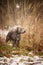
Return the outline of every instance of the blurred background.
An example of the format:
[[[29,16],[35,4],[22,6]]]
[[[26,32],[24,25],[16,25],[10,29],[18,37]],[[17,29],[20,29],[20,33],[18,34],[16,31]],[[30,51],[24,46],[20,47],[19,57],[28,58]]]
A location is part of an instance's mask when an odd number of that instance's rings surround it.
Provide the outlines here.
[[[26,29],[26,33],[22,36],[21,40],[21,44],[24,44],[24,46],[34,47],[36,51],[38,48],[40,50],[41,49],[42,51],[43,47],[43,0],[0,0],[0,28],[1,30],[5,29],[9,29],[9,27],[12,27],[16,25],[20,25]]]

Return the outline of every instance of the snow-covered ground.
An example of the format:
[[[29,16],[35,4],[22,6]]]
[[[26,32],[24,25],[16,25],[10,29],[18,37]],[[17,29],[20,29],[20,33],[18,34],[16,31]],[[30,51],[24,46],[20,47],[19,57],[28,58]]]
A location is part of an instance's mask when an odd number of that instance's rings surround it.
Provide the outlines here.
[[[9,65],[43,65],[43,58],[38,56],[31,57],[27,56],[22,56],[24,55],[18,56],[19,55],[14,55],[14,56],[10,58],[4,57],[0,57],[0,65],[4,65],[2,64]]]

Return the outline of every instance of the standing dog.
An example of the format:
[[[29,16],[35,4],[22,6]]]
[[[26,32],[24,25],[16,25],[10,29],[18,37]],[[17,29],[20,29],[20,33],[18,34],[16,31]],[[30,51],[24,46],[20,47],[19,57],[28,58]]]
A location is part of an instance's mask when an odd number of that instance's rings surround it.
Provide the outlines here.
[[[21,27],[16,27],[16,29],[15,30],[11,30],[10,33],[9,31],[6,37],[6,42],[9,42],[7,41],[11,40],[15,43],[13,43],[13,48],[15,46],[19,47],[20,40],[21,38],[21,34],[24,34],[25,33],[25,29]]]

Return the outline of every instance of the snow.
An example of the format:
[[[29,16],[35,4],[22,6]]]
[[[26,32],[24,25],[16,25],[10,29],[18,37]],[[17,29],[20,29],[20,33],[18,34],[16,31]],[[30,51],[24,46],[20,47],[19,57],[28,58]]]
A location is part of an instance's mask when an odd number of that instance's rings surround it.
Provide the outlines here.
[[[22,55],[23,56],[13,55],[13,57],[10,58],[7,58],[7,57],[3,57],[4,58],[0,57],[0,63],[4,64],[3,63],[7,63],[7,65],[43,65],[43,61],[42,60],[43,60],[43,58],[40,57],[39,56],[30,57],[30,56],[24,56]],[[27,60],[30,58],[30,61]],[[35,59],[38,59],[39,61],[36,60]],[[33,61],[31,61],[31,58]],[[3,60],[6,60],[6,61],[3,61]],[[41,58],[42,60],[39,59]],[[33,58],[33,59],[32,58]],[[22,60],[22,61],[21,61]]]

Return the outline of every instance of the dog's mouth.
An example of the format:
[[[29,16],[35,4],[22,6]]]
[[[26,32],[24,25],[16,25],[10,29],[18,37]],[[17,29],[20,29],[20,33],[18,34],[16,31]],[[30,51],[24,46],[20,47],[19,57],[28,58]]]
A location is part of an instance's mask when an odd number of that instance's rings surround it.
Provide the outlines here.
[[[26,30],[24,30],[23,29],[22,34],[26,32]]]

